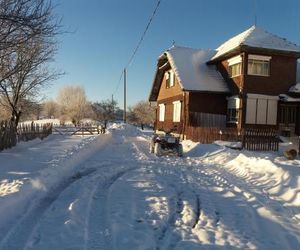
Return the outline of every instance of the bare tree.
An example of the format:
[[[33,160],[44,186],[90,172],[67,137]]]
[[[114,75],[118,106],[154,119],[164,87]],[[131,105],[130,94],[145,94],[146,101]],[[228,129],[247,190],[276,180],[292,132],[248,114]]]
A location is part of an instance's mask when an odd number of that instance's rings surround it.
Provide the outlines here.
[[[148,101],[140,101],[130,109],[131,113],[129,116],[133,120],[131,121],[135,123],[135,122],[140,124],[142,129],[143,129],[145,124],[153,124],[155,120],[155,108],[150,106]]]
[[[0,121],[9,120],[11,116],[11,114],[8,108],[7,109],[7,105],[1,105],[1,103],[5,103],[5,100],[2,99],[1,101],[0,99]],[[1,99],[1,96],[0,98]]]
[[[22,103],[33,101],[43,86],[51,80],[55,79],[59,74],[48,67],[48,63],[52,61],[57,50],[56,43],[56,37],[60,28],[59,23],[55,21],[51,0],[2,0],[0,4],[0,95],[2,102],[1,104],[6,106],[11,112],[11,120],[17,127],[22,111]]]
[[[57,101],[60,107],[60,114],[65,118],[67,117],[72,120],[73,123],[76,124],[82,119],[85,118],[85,114],[87,109],[88,109],[88,104],[86,96],[85,91],[83,87],[77,86],[64,86],[59,92],[57,99]]]
[[[51,100],[47,100],[49,101],[45,101],[42,105],[42,112],[45,117],[50,118],[57,117],[59,109],[58,105],[55,101]]]
[[[134,108],[131,106],[128,107],[127,118],[128,122],[132,124],[137,124],[139,123],[138,118],[137,118],[135,113],[134,112]]]
[[[115,113],[117,110],[117,102],[113,100],[105,100],[107,101],[97,102],[96,102],[92,104],[92,108],[95,114],[97,120],[101,121],[104,123],[104,127],[106,130],[108,121],[111,121],[115,119]]]

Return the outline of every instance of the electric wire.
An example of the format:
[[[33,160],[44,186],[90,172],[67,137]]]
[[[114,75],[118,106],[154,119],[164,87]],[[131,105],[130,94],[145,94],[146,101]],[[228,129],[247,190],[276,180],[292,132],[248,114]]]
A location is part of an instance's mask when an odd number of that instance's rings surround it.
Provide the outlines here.
[[[150,18],[144,31],[136,47],[125,68],[126,70],[129,67],[133,60],[144,39],[145,36],[153,20],[160,5],[161,1],[162,0],[158,0],[155,8],[153,12],[151,17]]]
[[[126,70],[132,64],[133,60],[139,49],[151,24],[156,14],[161,3],[161,0],[158,0],[154,10],[152,14],[140,39],[131,56],[128,62],[124,68]],[[120,86],[121,81],[124,74],[124,70],[122,70],[122,72],[120,76],[119,81],[115,90],[113,94],[114,96],[118,90]]]

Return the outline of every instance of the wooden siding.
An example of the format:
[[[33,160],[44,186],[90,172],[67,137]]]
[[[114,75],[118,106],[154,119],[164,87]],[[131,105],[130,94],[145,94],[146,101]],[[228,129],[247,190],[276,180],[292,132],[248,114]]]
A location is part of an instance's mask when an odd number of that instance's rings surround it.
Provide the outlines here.
[[[239,88],[240,90],[243,86],[243,82],[244,64],[244,55],[242,54],[237,54],[232,57],[234,57],[240,55],[242,56],[242,62],[241,71],[241,75],[230,77],[229,72],[228,59],[233,58],[231,57],[226,59],[217,64],[217,67],[219,71],[222,75],[225,80],[228,84],[230,89],[231,89],[233,95],[235,95],[239,93]]]
[[[246,52],[232,56],[233,57],[238,55],[242,55],[242,69],[241,75],[230,78],[229,73],[229,69],[227,60],[231,58],[227,58],[217,64],[218,69],[231,88],[233,95],[237,93],[238,89],[241,89],[243,93],[252,93],[270,95],[277,95],[287,93],[288,89],[296,82],[296,76],[297,58],[290,56],[276,55],[259,52],[255,51]],[[251,54],[267,56],[271,56],[270,65],[270,76],[262,76],[248,75],[248,55]]]
[[[198,127],[198,126],[203,127],[226,127],[226,115],[216,114],[207,113],[195,112],[189,112],[189,126]]]
[[[158,102],[167,98],[171,98],[175,96],[182,95],[183,93],[183,92],[176,76],[175,77],[175,82],[174,86],[167,88],[166,81],[166,75],[164,75],[160,88],[157,100]]]
[[[181,134],[183,129],[184,117],[184,101],[183,103],[184,97],[182,93],[181,95],[179,95],[168,98],[158,101],[157,105],[161,104],[165,104],[165,118],[163,122],[157,120],[155,129],[158,130],[168,132],[166,131],[174,130],[174,132]],[[182,101],[181,112],[180,122],[173,122],[173,102],[175,101]],[[156,116],[159,117],[159,108],[158,106]]]
[[[207,127],[187,127],[186,133],[186,138],[196,142],[205,143],[203,144],[208,144],[212,143],[217,140],[230,141],[242,141],[241,133],[239,133],[239,130],[235,128],[227,128]]]
[[[227,111],[227,105],[226,94],[209,93],[197,92],[190,92],[189,97],[189,101],[188,103],[190,112],[199,112],[203,113],[220,114],[226,115]]]
[[[268,54],[262,54],[265,56],[271,56],[270,65],[270,76],[256,76],[247,74],[247,59],[245,62],[245,70],[243,92],[246,93],[250,93],[270,95],[277,95],[287,93],[290,87],[296,83],[296,71],[297,59],[293,57],[276,55]],[[248,54],[263,55],[261,54],[252,52]]]

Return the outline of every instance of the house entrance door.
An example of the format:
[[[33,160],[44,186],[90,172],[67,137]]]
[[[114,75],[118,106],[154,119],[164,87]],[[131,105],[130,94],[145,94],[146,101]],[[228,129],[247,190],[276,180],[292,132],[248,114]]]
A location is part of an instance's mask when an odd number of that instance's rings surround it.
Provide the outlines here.
[[[297,119],[297,106],[293,104],[280,104],[279,109],[279,129],[282,136],[294,136],[295,132],[295,128]]]

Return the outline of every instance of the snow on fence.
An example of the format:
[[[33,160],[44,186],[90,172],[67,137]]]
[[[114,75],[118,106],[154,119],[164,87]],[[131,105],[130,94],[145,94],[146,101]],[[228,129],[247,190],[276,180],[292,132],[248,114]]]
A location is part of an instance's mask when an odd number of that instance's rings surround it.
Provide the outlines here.
[[[0,121],[0,151],[14,146],[20,141],[28,141],[37,138],[43,139],[52,133],[52,124],[46,124],[40,125],[32,123],[30,124],[20,124],[17,129],[15,127],[12,122],[8,121]]]
[[[105,133],[105,130],[103,126],[84,125],[77,126],[71,125],[67,126],[53,126],[52,131],[53,134],[68,135],[87,135],[100,134]]]
[[[218,140],[235,142],[239,141],[242,142],[242,147],[248,150],[257,151],[278,151],[279,139],[278,135],[278,131],[274,129],[249,128],[245,128],[239,131],[237,128],[228,128],[206,127],[187,127],[186,131],[186,135],[187,139],[190,139],[201,143],[208,144]]]
[[[27,141],[32,140],[36,138],[40,138],[41,140],[48,136],[48,135],[52,134],[52,125],[51,123],[43,124],[37,124],[33,122],[30,124],[23,124],[19,125],[17,129],[17,133],[18,141]]]

